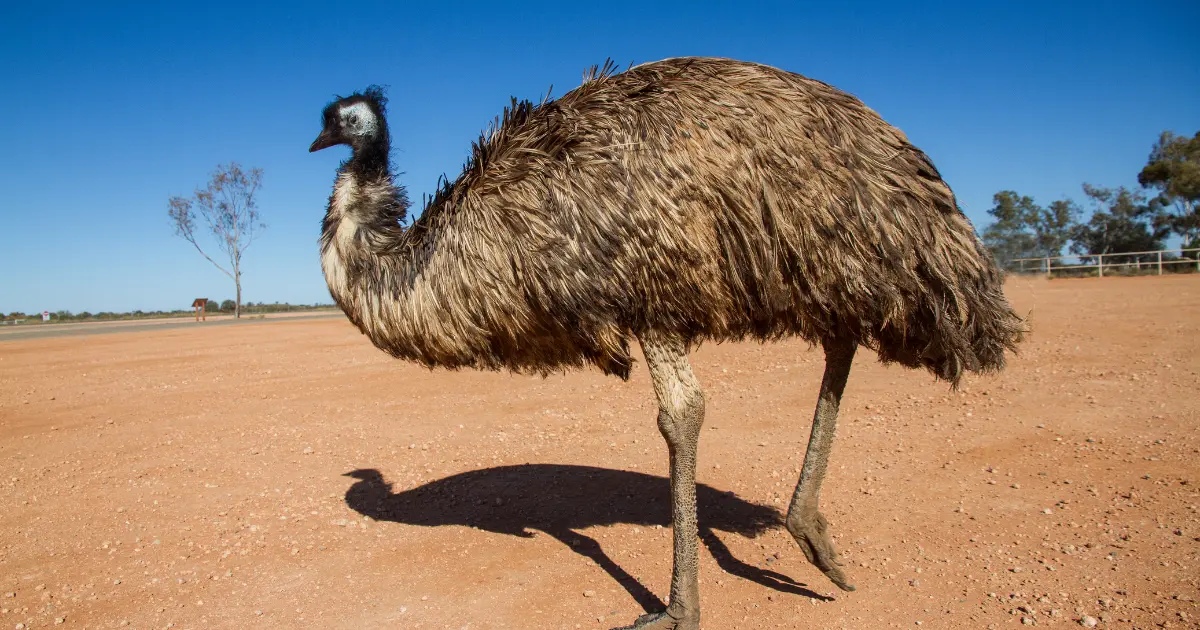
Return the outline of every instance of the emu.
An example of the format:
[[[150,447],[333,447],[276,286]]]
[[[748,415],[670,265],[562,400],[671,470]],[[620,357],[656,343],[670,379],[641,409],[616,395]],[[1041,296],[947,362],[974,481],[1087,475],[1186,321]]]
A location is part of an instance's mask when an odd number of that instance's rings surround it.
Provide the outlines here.
[[[404,227],[409,200],[392,174],[385,94],[376,86],[332,102],[322,112],[323,129],[309,151],[345,143],[353,153],[339,168],[320,236],[321,263],[331,294],[352,323],[389,355],[431,367],[488,369],[541,374],[590,365],[627,380],[632,366],[630,339],[641,345],[659,404],[657,424],[668,446],[673,526],[673,570],[667,610],[639,617],[628,629],[699,629],[695,468],[705,397],[689,363],[689,351],[702,341],[777,340],[795,336],[824,347],[825,367],[806,454],[785,523],[809,561],[841,589],[854,590],[842,568],[819,504],[840,401],[857,347],[874,350],[882,362],[923,369],[956,386],[964,371],[998,372],[1022,338],[1026,324],[1006,303],[1000,273],[929,157],[859,100],[827,84],[772,67],[718,58],[675,58],[618,71],[611,63],[585,73],[583,85],[555,100],[513,102],[476,143],[459,179],[444,182],[416,220]]]

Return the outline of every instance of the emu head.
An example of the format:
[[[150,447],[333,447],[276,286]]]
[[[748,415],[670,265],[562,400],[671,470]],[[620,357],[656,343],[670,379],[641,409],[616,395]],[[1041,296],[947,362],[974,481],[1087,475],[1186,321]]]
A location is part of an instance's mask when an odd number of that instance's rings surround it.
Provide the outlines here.
[[[372,86],[360,93],[356,93],[348,97],[340,98],[326,106],[322,113],[323,129],[316,139],[310,146],[309,151],[313,152],[340,144],[350,145],[356,152],[373,147],[387,147],[388,137],[385,114],[387,100],[381,87]]]

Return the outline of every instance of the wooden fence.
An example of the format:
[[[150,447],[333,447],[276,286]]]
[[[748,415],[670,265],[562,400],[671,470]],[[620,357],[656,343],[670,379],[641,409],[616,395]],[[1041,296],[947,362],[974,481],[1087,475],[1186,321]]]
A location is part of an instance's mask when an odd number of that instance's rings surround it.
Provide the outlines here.
[[[1113,271],[1137,269],[1138,274],[1147,269],[1156,270],[1157,275],[1162,275],[1164,266],[1175,265],[1192,265],[1200,273],[1200,248],[1184,248],[1137,252],[1131,252],[1013,259],[1009,262],[1020,265],[1015,271],[1019,273],[1043,273],[1049,277],[1056,271],[1096,269],[1099,277],[1103,277],[1106,269]],[[1075,264],[1054,266],[1054,261],[1093,259],[1094,264]],[[1123,262],[1105,262],[1105,258],[1118,259],[1122,257],[1134,259]],[[1164,254],[1178,253],[1180,257],[1164,259]],[[1182,256],[1189,252],[1197,252],[1195,259]],[[1155,260],[1143,260],[1150,256],[1154,256]]]

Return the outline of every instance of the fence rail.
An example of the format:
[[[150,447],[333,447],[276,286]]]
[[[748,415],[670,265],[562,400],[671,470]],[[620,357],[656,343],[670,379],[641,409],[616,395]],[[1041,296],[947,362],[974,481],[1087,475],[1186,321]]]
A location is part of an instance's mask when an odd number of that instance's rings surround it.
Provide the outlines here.
[[[1156,269],[1158,275],[1162,275],[1164,265],[1176,265],[1181,264],[1194,265],[1197,272],[1200,272],[1200,248],[1179,248],[1149,251],[1110,253],[1067,256],[1025,258],[1012,259],[1010,263],[1019,263],[1020,267],[1017,271],[1021,273],[1040,272],[1050,277],[1055,269],[1062,271],[1069,270],[1096,269],[1099,277],[1103,277],[1105,269],[1135,268],[1139,270],[1146,269]],[[1095,264],[1061,265],[1054,267],[1053,261],[1068,259],[1095,259]],[[1105,264],[1104,258],[1138,257],[1131,261]],[[1180,253],[1180,258],[1164,260],[1162,255]],[[1182,256],[1187,252],[1197,252],[1195,259]],[[1156,260],[1150,261],[1142,260],[1142,257],[1155,255]],[[1032,270],[1027,263],[1038,263]]]

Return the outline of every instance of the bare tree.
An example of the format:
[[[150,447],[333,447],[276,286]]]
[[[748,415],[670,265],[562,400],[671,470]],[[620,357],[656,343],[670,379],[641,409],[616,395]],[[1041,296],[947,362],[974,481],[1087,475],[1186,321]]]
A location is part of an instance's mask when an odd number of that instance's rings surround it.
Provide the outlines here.
[[[170,198],[168,212],[177,235],[189,242],[210,262],[233,280],[236,286],[235,317],[239,317],[242,300],[241,279],[241,260],[246,249],[267,226],[260,219],[256,204],[255,195],[261,186],[263,171],[258,168],[244,169],[236,163],[217,166],[206,189],[196,190],[192,198],[174,197]],[[197,215],[204,221],[221,251],[228,258],[228,266],[223,266],[206,253],[196,239]]]

